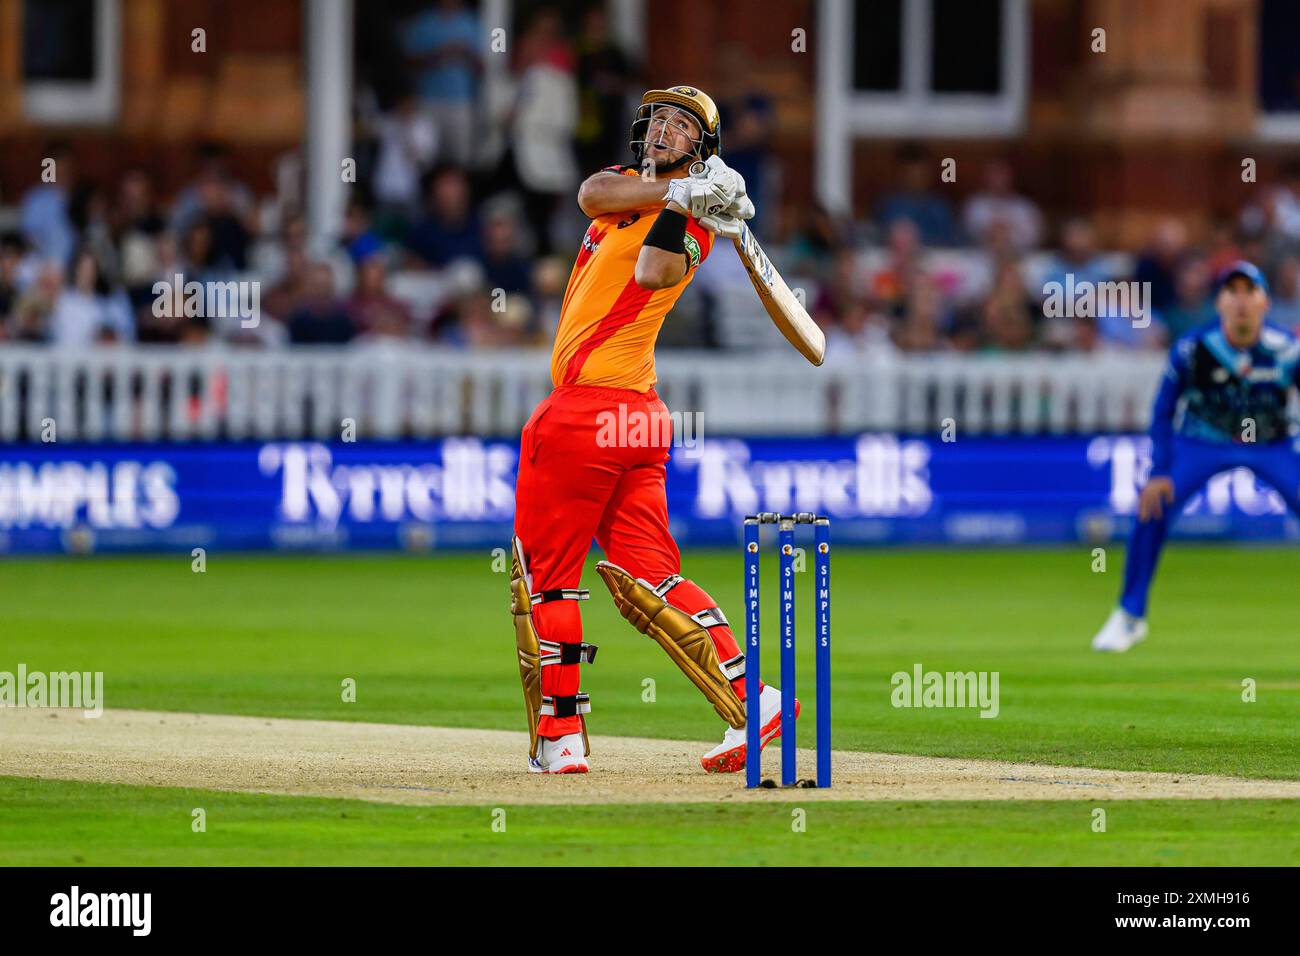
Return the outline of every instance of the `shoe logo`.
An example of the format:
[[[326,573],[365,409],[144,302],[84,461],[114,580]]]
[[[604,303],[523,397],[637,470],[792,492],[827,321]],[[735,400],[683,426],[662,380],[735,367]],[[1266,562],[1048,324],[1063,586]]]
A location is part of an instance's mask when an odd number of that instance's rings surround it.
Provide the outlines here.
[[[568,757],[572,756],[571,751],[566,746],[561,752],[559,756],[564,757]]]

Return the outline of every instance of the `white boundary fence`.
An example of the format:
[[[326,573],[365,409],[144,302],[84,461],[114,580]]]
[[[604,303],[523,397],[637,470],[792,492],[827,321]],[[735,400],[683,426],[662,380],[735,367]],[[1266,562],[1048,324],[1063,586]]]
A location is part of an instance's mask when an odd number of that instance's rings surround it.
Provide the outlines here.
[[[58,441],[86,441],[339,438],[345,418],[355,420],[357,437],[395,438],[469,434],[506,437],[515,435],[550,387],[548,351],[461,351],[407,344],[382,343],[356,347],[260,351],[222,347],[108,347],[75,353],[36,346],[0,346],[0,442],[39,441],[45,420],[54,420]],[[1057,433],[1145,429],[1163,361],[1159,354],[953,356],[949,355],[865,355],[860,362],[814,369],[792,353],[663,352],[658,355],[659,392],[673,412],[699,413],[706,434],[828,434],[867,431],[937,432],[951,418],[958,434]]]

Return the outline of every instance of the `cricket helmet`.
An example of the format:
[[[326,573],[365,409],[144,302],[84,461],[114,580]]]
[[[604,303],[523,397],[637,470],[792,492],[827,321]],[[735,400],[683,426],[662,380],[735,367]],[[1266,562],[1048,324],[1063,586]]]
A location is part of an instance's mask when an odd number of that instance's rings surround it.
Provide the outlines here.
[[[662,106],[674,107],[690,115],[699,126],[702,135],[694,141],[694,152],[685,154],[666,168],[673,169],[687,162],[702,161],[720,152],[720,119],[718,110],[712,98],[696,87],[681,85],[660,89],[651,89],[644,94],[631,129],[630,146],[639,164],[643,162],[651,119],[656,109]]]

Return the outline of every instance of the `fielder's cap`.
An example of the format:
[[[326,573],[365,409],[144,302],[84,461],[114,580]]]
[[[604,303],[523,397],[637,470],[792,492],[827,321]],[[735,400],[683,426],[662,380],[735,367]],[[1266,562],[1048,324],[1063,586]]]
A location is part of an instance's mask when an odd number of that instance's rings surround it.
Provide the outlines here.
[[[1243,260],[1237,260],[1221,270],[1216,279],[1215,286],[1216,292],[1221,289],[1228,281],[1237,276],[1243,277],[1268,294],[1269,288],[1266,278],[1260,269],[1250,262]]]

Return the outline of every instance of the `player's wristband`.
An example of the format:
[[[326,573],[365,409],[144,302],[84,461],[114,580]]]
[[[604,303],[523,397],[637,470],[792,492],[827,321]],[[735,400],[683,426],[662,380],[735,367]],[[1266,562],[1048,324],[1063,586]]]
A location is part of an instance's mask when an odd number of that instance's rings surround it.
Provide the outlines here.
[[[666,208],[661,211],[645,237],[643,245],[656,247],[672,253],[686,254],[684,241],[688,219],[687,216],[670,209]]]

